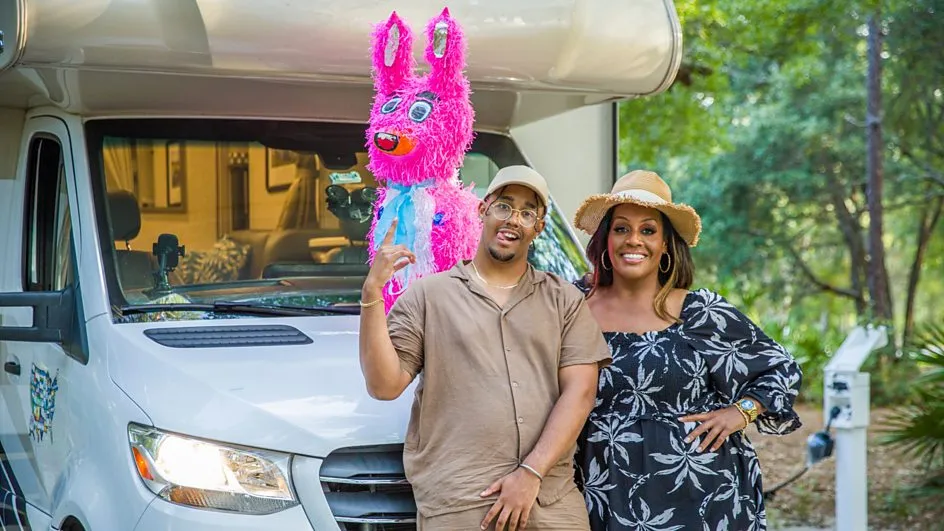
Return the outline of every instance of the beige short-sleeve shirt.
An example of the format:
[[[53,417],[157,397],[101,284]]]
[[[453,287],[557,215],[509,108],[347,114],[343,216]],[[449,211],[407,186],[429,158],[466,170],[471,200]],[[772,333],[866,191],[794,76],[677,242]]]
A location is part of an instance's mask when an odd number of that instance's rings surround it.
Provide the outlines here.
[[[388,329],[404,370],[419,378],[405,442],[404,466],[420,512],[428,517],[492,504],[497,496],[485,499],[479,496],[491,483],[513,471],[533,449],[560,394],[558,369],[577,364],[607,365],[612,357],[598,325],[576,286],[531,267],[503,307],[498,307],[462,262],[449,271],[420,279],[400,297],[388,316]],[[573,446],[545,476],[537,501],[543,506],[555,502],[573,488]]]

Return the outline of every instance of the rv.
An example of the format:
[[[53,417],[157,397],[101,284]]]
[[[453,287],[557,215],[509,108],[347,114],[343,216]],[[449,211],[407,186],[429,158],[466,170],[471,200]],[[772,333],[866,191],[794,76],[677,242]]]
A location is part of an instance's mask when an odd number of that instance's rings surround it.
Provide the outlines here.
[[[414,530],[415,508],[400,458],[413,393],[388,403],[369,398],[358,362],[358,299],[367,268],[366,227],[377,182],[366,167],[365,130],[373,94],[369,45],[370,29],[395,11],[413,27],[419,65],[425,40],[421,28],[445,6],[425,0],[382,2],[227,0],[0,0],[0,395],[0,527],[6,530],[120,531],[181,530]],[[560,1],[484,0],[448,5],[469,39],[468,69],[476,112],[476,138],[459,172],[481,194],[500,166],[532,163],[546,154],[522,152],[510,131],[574,109],[660,93],[672,82],[680,61],[680,32],[672,0],[564,0]],[[566,216],[551,204],[547,227],[530,256],[533,265],[573,281],[589,267]],[[547,129],[548,139],[585,131]]]

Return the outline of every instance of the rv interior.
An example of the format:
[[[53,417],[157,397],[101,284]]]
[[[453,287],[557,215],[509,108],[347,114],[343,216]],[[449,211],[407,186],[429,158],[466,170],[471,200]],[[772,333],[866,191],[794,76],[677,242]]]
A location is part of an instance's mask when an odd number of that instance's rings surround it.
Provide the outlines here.
[[[321,153],[267,148],[261,144],[154,139],[116,139],[105,146],[102,153],[112,228],[119,247],[152,255],[152,248],[162,234],[174,234],[184,248],[173,283],[179,284],[264,278],[266,265],[290,263],[332,264],[366,264],[367,258],[366,243],[377,183],[366,167],[366,153],[350,153],[351,159],[340,164],[328,162]],[[134,262],[121,263],[120,278],[125,289],[151,286],[150,270],[136,270]]]
[[[289,291],[347,294],[334,302],[354,302],[369,266],[367,243],[378,182],[369,170],[362,125],[218,120],[157,120],[94,120],[88,123],[92,168],[100,167],[104,221],[112,251],[111,263],[120,297],[112,297],[117,305],[152,302],[171,292],[188,295],[185,301],[255,298],[265,294],[283,297]],[[479,135],[459,172],[464,185],[473,184],[480,198],[502,163],[521,163],[512,142],[506,136],[483,133]],[[553,256],[574,245],[555,241],[559,239],[572,240],[566,233],[548,235]],[[555,211],[553,225],[567,226]]]

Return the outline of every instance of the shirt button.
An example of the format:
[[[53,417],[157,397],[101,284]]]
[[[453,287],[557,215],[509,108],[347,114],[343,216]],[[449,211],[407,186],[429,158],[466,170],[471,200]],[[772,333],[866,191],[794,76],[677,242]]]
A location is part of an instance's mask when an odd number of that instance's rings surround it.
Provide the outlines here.
[[[519,424],[523,423],[524,421],[525,420],[521,417],[517,417],[519,418],[517,419]]]
[[[519,386],[519,384],[517,382],[513,382],[512,384],[514,388],[518,388]]]

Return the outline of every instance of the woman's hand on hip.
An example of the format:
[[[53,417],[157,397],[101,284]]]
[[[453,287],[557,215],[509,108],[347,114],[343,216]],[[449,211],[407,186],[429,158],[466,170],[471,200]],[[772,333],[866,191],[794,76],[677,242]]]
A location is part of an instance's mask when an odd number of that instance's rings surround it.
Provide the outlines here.
[[[746,428],[746,419],[734,405],[725,408],[716,410],[710,412],[679,417],[681,422],[699,422],[699,426],[685,437],[685,442],[690,443],[701,435],[706,435],[697,451],[702,452],[711,445],[711,452],[717,451],[731,434]]]

